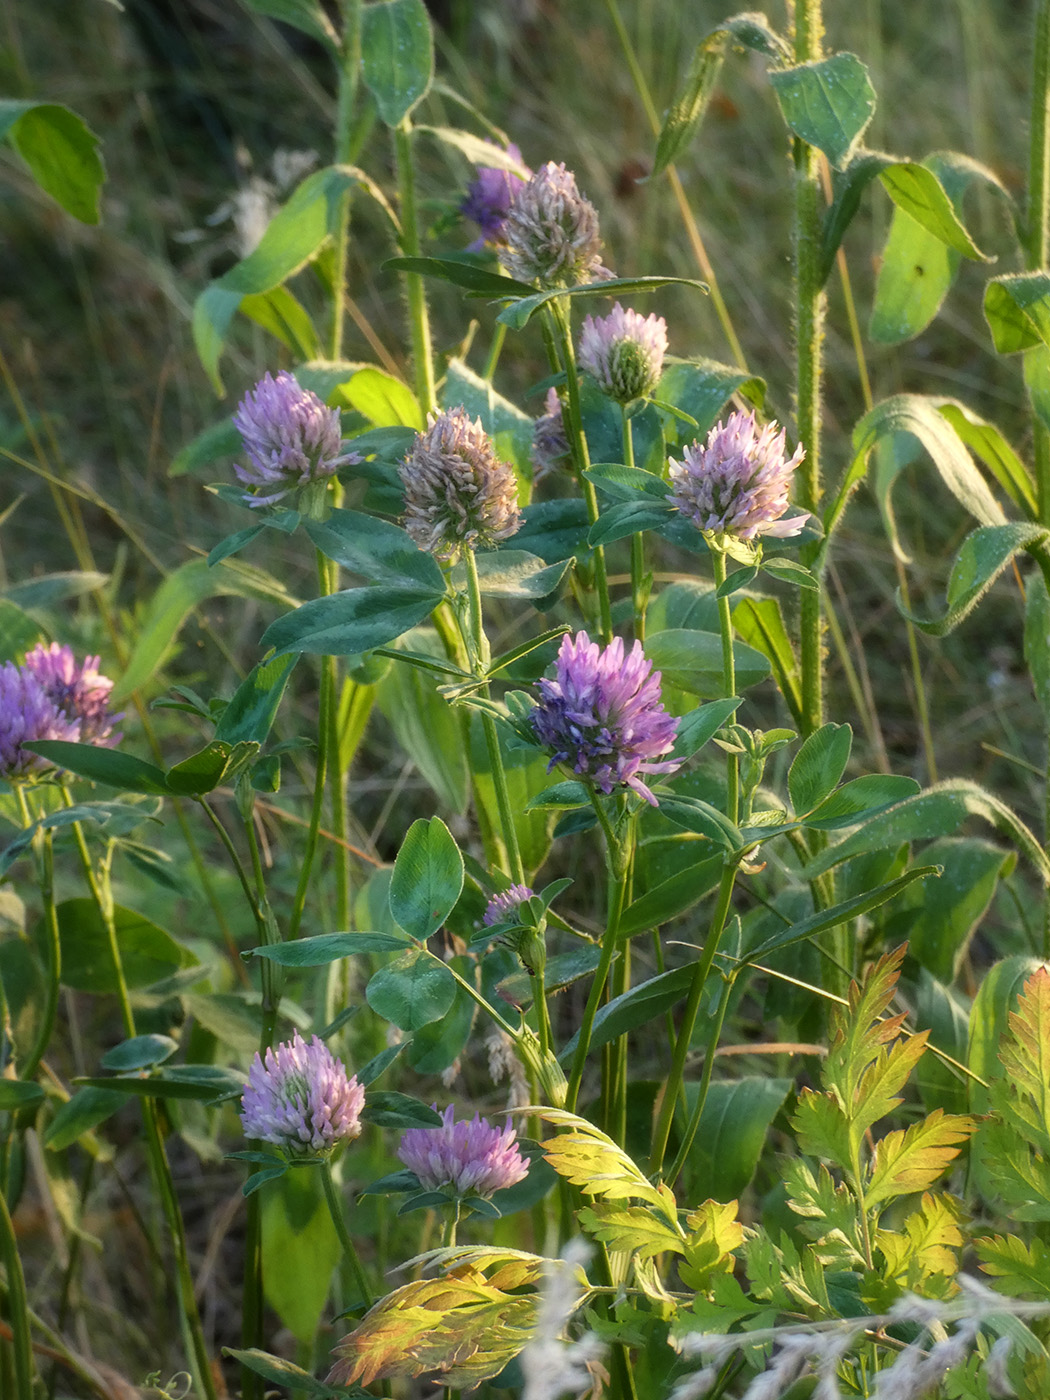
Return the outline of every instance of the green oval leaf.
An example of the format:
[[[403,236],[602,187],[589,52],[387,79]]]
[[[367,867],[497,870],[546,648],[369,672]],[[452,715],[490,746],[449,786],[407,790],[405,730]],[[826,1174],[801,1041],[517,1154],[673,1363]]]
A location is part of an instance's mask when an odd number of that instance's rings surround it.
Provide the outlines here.
[[[875,112],[876,96],[864,64],[852,53],[842,52],[825,59],[771,71],[770,79],[786,124],[800,139],[824,152],[833,166],[841,168],[849,159]]]
[[[117,1112],[127,1101],[126,1096],[107,1089],[81,1088],[58,1110],[44,1135],[44,1146],[53,1151],[65,1150],[85,1134]]]
[[[392,586],[385,588],[363,588],[346,590],[312,600],[273,622],[263,635],[262,646],[274,648],[278,655],[294,652],[328,655],[355,655],[390,643],[429,616],[444,596],[429,588]]]
[[[169,1036],[160,1034],[147,1034],[125,1040],[105,1053],[100,1062],[103,1067],[117,1073],[154,1067],[169,1059],[178,1049],[178,1042]]]
[[[275,657],[256,665],[237,689],[223,712],[215,731],[215,739],[233,745],[244,742],[262,745],[267,739],[289,679],[298,658],[295,653],[282,657]]]
[[[645,653],[667,681],[703,698],[724,696],[726,689],[723,670],[721,639],[717,633],[674,628],[652,633],[645,642]],[[733,642],[737,688],[742,690],[763,680],[769,673],[769,663],[761,653],[743,643]]]
[[[389,899],[390,911],[397,924],[412,937],[423,942],[442,926],[455,906],[462,891],[464,878],[463,858],[454,839],[439,817],[420,819],[413,823],[396,858],[390,884]]]
[[[0,139],[6,137],[28,166],[36,183],[69,213],[83,223],[99,223],[99,204],[105,169],[99,153],[99,140],[78,115],[64,105],[3,98],[0,102]]]
[[[377,1091],[368,1094],[361,1116],[363,1120],[383,1127],[405,1128],[441,1126],[442,1118],[436,1110],[405,1094],[393,1091]]]
[[[558,288],[536,292],[529,296],[518,299],[499,313],[496,320],[514,330],[522,330],[537,310],[556,298],[589,298],[598,296],[611,297],[655,291],[661,287],[674,284],[691,286],[706,293],[708,285],[697,279],[653,276],[636,278],[618,278],[566,288]]]
[[[0,1111],[13,1112],[38,1105],[44,1101],[44,1091],[40,1085],[32,1082],[0,1078]]]
[[[382,120],[390,127],[398,126],[428,91],[433,75],[433,44],[429,15],[422,0],[381,0],[365,7],[362,16],[361,57],[363,80],[375,99]]]
[[[995,349],[1002,354],[1011,354],[1040,345],[1050,345],[1050,274],[1042,272],[1000,276],[991,280],[985,289],[984,313],[992,334]]]
[[[312,541],[327,557],[376,584],[388,582],[398,587],[421,588],[443,595],[445,588],[444,575],[432,555],[422,550],[404,530],[391,523],[358,511],[335,509],[324,522],[307,521],[306,528]]]
[[[366,988],[366,1001],[376,1013],[402,1030],[413,1032],[444,1016],[449,1009],[455,996],[456,982],[448,968],[438,959],[424,949],[412,949],[373,975]]]
[[[325,934],[250,949],[251,956],[274,962],[282,966],[303,967],[321,966],[356,954],[402,950],[410,946],[407,938],[398,934],[379,932],[350,932]]]
[[[75,743],[57,740],[26,742],[25,747],[54,763],[58,767],[84,778],[118,788],[123,791],[155,795],[170,795],[170,789],[163,771],[155,766],[122,751],[102,748],[96,745]]]
[[[921,789],[916,781],[906,776],[870,774],[848,782],[831,794],[805,818],[804,824],[808,829],[831,830],[858,824],[882,810],[918,793]]]
[[[904,615],[928,635],[945,636],[965,619],[1016,555],[1038,544],[1046,545],[1050,538],[1050,531],[1034,522],[980,527],[971,533],[962,544],[953,563],[947,590],[945,611],[937,618],[922,618],[908,611],[898,597],[898,607]]]

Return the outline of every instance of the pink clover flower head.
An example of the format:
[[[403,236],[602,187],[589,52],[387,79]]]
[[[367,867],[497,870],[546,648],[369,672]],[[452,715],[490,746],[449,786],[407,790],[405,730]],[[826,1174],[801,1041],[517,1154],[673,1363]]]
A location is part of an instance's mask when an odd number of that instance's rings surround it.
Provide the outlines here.
[[[500,460],[479,419],[472,421],[463,406],[429,416],[427,430],[420,434],[398,470],[405,492],[404,528],[420,548],[443,560],[453,560],[464,550],[490,549],[515,534],[520,527],[517,484],[512,467]]]
[[[533,482],[538,482],[552,473],[570,452],[570,446],[564,422],[561,401],[554,386],[548,389],[545,401],[545,412],[534,421],[530,457],[533,470]]]
[[[22,748],[25,741],[60,740],[75,742],[80,738],[80,720],[67,715],[52,698],[33,671],[9,661],[0,666],[0,778],[16,780],[36,775],[52,766],[47,760]]]
[[[306,1043],[296,1030],[292,1040],[267,1049],[264,1061],[257,1052],[250,1068],[240,1113],[245,1136],[274,1144],[292,1158],[325,1155],[343,1141],[355,1139],[361,1131],[360,1115],[365,1101],[365,1090],[316,1035]]]
[[[53,642],[47,645],[42,643],[25,655],[23,668],[35,678],[51,701],[66,719],[78,722],[76,738],[81,742],[112,748],[120,741],[121,733],[113,733],[114,727],[123,717],[123,713],[112,714],[107,707],[114,682],[99,672],[99,656],[87,656],[81,664],[77,662],[70,647]]]
[[[792,476],[806,455],[800,445],[788,460],[785,449],[785,434],[774,421],[759,429],[753,412],[735,412],[712,428],[704,445],[697,442],[686,448],[682,462],[670,459],[671,503],[705,533],[749,542],[757,536],[788,538],[799,534],[810,517],[807,512],[784,519]]]
[[[504,891],[494,896],[488,903],[482,921],[484,926],[489,927],[499,924],[513,921],[517,916],[518,909],[522,903],[534,895],[534,891],[526,885],[514,884]]]
[[[583,631],[573,637],[564,637],[556,662],[556,678],[538,680],[541,698],[530,718],[539,742],[554,753],[547,771],[562,761],[606,794],[623,784],[656,807],[657,800],[640,775],[673,773],[680,765],[680,760],[660,760],[672,749],[680,720],[666,712],[661,700],[659,672],[655,672],[637,640],[626,656],[622,639],[617,637],[604,650]]]
[[[654,315],[644,316],[631,309],[625,310],[617,301],[609,315],[603,318],[585,317],[580,337],[578,355],[580,366],[593,377],[604,394],[622,405],[650,395],[659,381],[667,348],[667,327],[664,318]]]
[[[504,223],[501,262],[511,277],[546,288],[576,286],[609,279],[615,275],[602,265],[598,215],[593,205],[579,193],[574,174],[562,164],[547,162],[526,183],[513,191],[510,207]]]
[[[283,499],[299,487],[330,478],[340,466],[360,462],[358,453],[341,453],[341,423],[339,410],[327,407],[316,394],[301,387],[293,375],[282,370],[275,378],[268,373],[242,399],[232,419],[242,438],[250,466],[235,465],[234,470],[240,483],[252,489],[243,498],[250,507],[264,507]]]
[[[510,1126],[500,1130],[476,1114],[473,1120],[454,1121],[454,1108],[450,1105],[443,1113],[441,1127],[409,1129],[403,1135],[397,1156],[416,1175],[425,1190],[449,1190],[457,1197],[475,1195],[486,1198],[523,1180],[528,1173],[528,1164],[518,1149],[516,1131]]]
[[[465,198],[460,206],[461,213],[480,227],[480,237],[470,245],[468,251],[477,252],[488,246],[498,246],[502,240],[504,226],[514,192],[532,173],[523,163],[520,150],[513,142],[507,148],[506,154],[520,164],[521,174],[502,168],[479,166],[476,180],[468,186]]]

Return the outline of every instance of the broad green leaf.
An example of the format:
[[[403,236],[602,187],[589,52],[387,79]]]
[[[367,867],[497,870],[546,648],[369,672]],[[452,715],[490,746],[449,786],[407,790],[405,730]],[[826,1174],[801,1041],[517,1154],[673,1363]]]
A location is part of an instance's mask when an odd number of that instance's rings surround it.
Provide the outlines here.
[[[680,718],[671,757],[684,760],[699,751],[731,717],[741,702],[737,697],[730,697],[697,707]]]
[[[707,433],[735,394],[739,394],[756,405],[761,405],[765,392],[765,382],[734,367],[701,357],[693,360],[670,360],[666,365],[654,394],[664,420],[665,433],[673,442],[689,442]],[[663,404],[671,405],[696,420],[696,428],[662,409]]]
[[[256,1349],[242,1349],[223,1347],[223,1353],[262,1378],[285,1387],[293,1392],[298,1392],[325,1400],[338,1400],[346,1394],[343,1388],[334,1388],[319,1381],[293,1362]]]
[[[901,1286],[915,1289],[934,1274],[953,1279],[959,1270],[958,1253],[966,1242],[963,1226],[966,1216],[962,1204],[946,1193],[927,1192],[923,1195],[919,1209],[905,1218],[900,1229],[877,1229],[874,1240],[886,1260],[887,1275]]]
[[[476,553],[475,560],[480,590],[483,594],[541,602],[557,592],[565,577],[571,560],[547,566],[541,558],[522,550],[509,549]],[[465,569],[461,563],[453,567],[451,578],[455,585],[462,589],[466,581]]]
[[[846,783],[827,798],[804,820],[805,827],[821,830],[832,830],[855,825],[919,792],[919,784],[913,779],[896,775],[870,774]]]
[[[748,951],[740,961],[744,964],[759,962],[773,952],[841,925],[889,901],[913,882],[939,873],[934,866],[921,866],[910,870],[898,878],[818,912],[803,920],[791,925],[766,939],[755,948]]]
[[[365,995],[369,1005],[377,1014],[402,1030],[413,1032],[442,1017],[452,1005],[457,985],[449,968],[435,956],[422,949],[411,949],[373,975],[367,985]]]
[[[422,550],[403,529],[391,523],[358,511],[337,509],[323,522],[307,522],[306,529],[313,543],[328,557],[347,569],[364,577],[372,584],[389,583],[397,587],[423,588],[442,595],[445,588],[444,577],[432,555]]]
[[[24,1109],[36,1107],[44,1101],[44,1091],[38,1083],[0,1077],[0,1112],[17,1112]]]
[[[323,45],[333,54],[338,51],[338,36],[322,5],[319,0],[247,0],[249,7],[258,13],[280,21],[298,29]]]
[[[648,276],[635,278],[619,278],[565,288],[556,288],[532,293],[513,302],[497,315],[496,320],[514,330],[522,330],[537,311],[556,298],[589,299],[596,297],[615,297],[625,294],[631,295],[654,291],[671,284],[690,286],[706,293],[708,287],[701,281],[689,278]]]
[[[1044,271],[1018,274],[1008,274],[990,280],[985,290],[984,313],[989,325],[996,350],[1002,354],[1009,354],[1043,345],[1050,345],[1050,275]]]
[[[602,1006],[595,1017],[589,1047],[592,1051],[649,1022],[675,1006],[686,997],[692,983],[694,969],[690,964],[661,974],[635,986]],[[566,1061],[575,1053],[579,1035],[578,1030],[559,1053],[559,1059]]]
[[[6,598],[0,598],[0,660],[15,660],[39,641],[44,630],[39,622],[22,608]]]
[[[453,1003],[443,1017],[417,1030],[410,1043],[406,1057],[408,1062],[416,1073],[425,1075],[442,1074],[455,1063],[465,1048],[473,1026],[476,1007],[475,1002],[463,986],[457,983]],[[458,956],[452,960],[453,967],[467,982],[473,982],[475,975],[474,959]]]
[[[326,1302],[333,1272],[342,1252],[327,1210],[319,1170],[290,1171],[267,1187],[261,1198],[262,1266],[265,1299],[300,1343],[306,1345],[313,1337]],[[299,1379],[285,1374],[278,1383],[299,1387]]]
[[[111,697],[114,704],[129,697],[149,683],[169,655],[182,624],[191,611],[210,597],[235,596],[290,605],[294,601],[278,582],[261,571],[240,566],[223,565],[212,568],[201,558],[180,566],[163,581],[150,601],[138,626],[138,635],[124,673],[116,683]]]
[[[641,532],[657,529],[669,523],[673,515],[673,507],[668,503],[662,504],[647,495],[642,497],[618,503],[606,508],[588,532],[587,543],[591,548],[602,547]]]
[[[199,357],[219,396],[225,391],[217,368],[232,320],[244,298],[272,291],[305,266],[316,254],[335,228],[343,195],[358,179],[358,173],[350,167],[334,166],[312,173],[302,182],[271,221],[257,247],[197,297],[193,314],[193,335]]]
[[[433,77],[434,57],[430,20],[423,0],[380,0],[365,7],[362,16],[361,54],[363,80],[374,98],[381,118],[387,126],[397,127],[428,91]]]
[[[58,767],[94,782],[102,783],[129,792],[157,795],[170,795],[170,790],[164,771],[123,751],[106,749],[97,745],[75,743],[58,740],[42,740],[26,743],[26,747],[48,759]]]
[[[583,784],[575,780],[565,780],[547,786],[530,798],[526,805],[526,810],[554,809],[558,810],[575,808],[589,805],[590,798],[588,790]]]
[[[868,330],[870,338],[878,344],[897,345],[913,339],[922,333],[936,317],[957,275],[961,254],[918,223],[903,208],[896,208],[879,264]]]
[[[847,162],[875,113],[876,97],[864,64],[852,53],[842,52],[818,61],[772,70],[769,76],[786,124],[800,139],[824,152],[833,167],[842,168]]]
[[[978,838],[947,837],[932,843],[923,850],[923,861],[943,867],[942,878],[914,887],[900,900],[886,923],[886,936],[893,940],[908,939],[911,955],[935,977],[946,984],[952,982],[972,936],[991,903],[1001,875],[1013,866],[1013,854]]]
[[[164,1034],[147,1034],[133,1037],[118,1044],[104,1054],[100,1062],[103,1068],[119,1073],[148,1068],[164,1063],[178,1050],[178,1042]]]
[[[840,169],[832,169],[832,201],[824,217],[820,278],[822,286],[833,270],[836,255],[848,227],[859,208],[863,193],[872,180],[888,166],[895,163],[894,157],[881,152],[870,151],[862,148]]]
[[[416,940],[424,941],[442,926],[455,906],[462,891],[464,879],[463,858],[454,839],[440,818],[434,816],[428,821],[420,818],[412,824],[396,857],[389,892],[390,911],[397,924]]]
[[[721,856],[714,856],[691,864],[633,901],[625,910],[619,925],[619,936],[628,937],[652,930],[685,912],[716,888],[721,876],[723,861]]]
[[[726,693],[720,636],[715,632],[694,631],[689,629],[672,628],[650,633],[646,640],[645,651],[655,669],[661,672],[665,680],[703,698],[721,697]],[[734,642],[733,649],[737,688],[741,691],[760,682],[769,674],[769,664],[762,653],[741,642]]]
[[[413,127],[416,132],[423,132],[461,152],[470,161],[479,167],[501,169],[517,175],[523,182],[529,178],[530,172],[520,159],[502,146],[462,129],[418,124]]]
[[[297,652],[326,655],[355,655],[389,644],[429,616],[443,596],[428,586],[392,586],[350,589],[312,600],[280,618],[268,627],[262,638],[262,646],[272,648],[280,655]]]
[[[166,779],[169,790],[174,794],[188,796],[200,796],[214,790],[224,779],[228,779],[242,769],[258,751],[259,744],[244,742],[234,746],[219,740],[213,740],[209,745],[167,770]]]
[[[693,1146],[684,1168],[684,1188],[690,1200],[704,1199],[727,1200],[740,1196],[754,1175],[770,1124],[786,1100],[792,1081],[786,1079],[746,1077],[738,1080],[716,1080],[710,1084]],[[685,1087],[687,1104],[691,1112],[695,1105],[699,1086],[688,1082]]]
[[[127,1103],[127,1097],[108,1089],[81,1088],[58,1110],[44,1135],[44,1146],[53,1151],[63,1151],[74,1143],[83,1135],[109,1118]]]
[[[268,737],[297,657],[294,653],[284,657],[276,657],[257,664],[237,689],[222,714],[215,732],[216,739],[232,745],[244,742],[262,744]]]
[[[793,808],[798,815],[810,812],[832,793],[840,781],[849,758],[852,744],[852,730],[850,726],[828,723],[806,739],[792,762],[788,776],[788,787]]]
[[[117,983],[108,936],[94,899],[85,897],[63,900],[57,909],[62,951],[62,984],[76,991],[102,993],[116,992]],[[137,912],[117,905],[114,916],[126,984],[133,989],[143,987],[162,979],[195,960],[166,931]]]
[[[936,153],[921,164],[907,162],[895,163],[882,171],[879,178],[897,207],[944,244],[967,258],[977,261],[991,261],[978,248],[959,219],[958,210],[967,184],[976,175],[988,180],[991,172],[952,153]]]
[[[742,14],[728,20],[705,36],[695,49],[686,78],[669,108],[658,136],[653,172],[654,178],[674,162],[696,136],[720,74],[727,44],[748,47],[777,62],[790,58],[790,48],[781,37],[768,27],[763,14]]]
[[[661,796],[660,805],[660,814],[686,830],[705,836],[728,851],[735,851],[744,846],[745,840],[740,830],[717,808],[701,799],[673,793]]]
[[[921,618],[898,604],[905,616],[927,634],[940,637],[948,634],[966,618],[1017,554],[1050,541],[1050,529],[1034,523],[1018,523],[978,527],[964,541],[953,562],[947,589],[945,611],[937,618]]]
[[[435,678],[414,666],[396,663],[375,687],[376,702],[399,744],[448,809],[460,814],[466,810],[470,779],[461,717],[437,691]],[[417,628],[400,640],[407,648],[443,657],[444,650],[432,629]]]
[[[60,104],[36,102],[32,100],[0,99],[0,139],[6,138],[26,163],[36,183],[71,215],[84,223],[99,223],[99,201],[105,170],[99,151],[99,139],[75,112]]]
[[[683,1280],[691,1288],[718,1293],[718,1276],[731,1274],[734,1267],[734,1253],[744,1242],[744,1230],[738,1219],[738,1200],[733,1200],[725,1203],[709,1199],[686,1216],[686,1225],[689,1231],[685,1244],[686,1263],[679,1267]]]
[[[950,399],[934,400],[940,412],[954,429],[963,443],[983,464],[999,485],[1026,514],[1033,517],[1037,514],[1035,490],[1028,468],[996,427],[981,418],[963,403]]]
[[[802,872],[808,880],[851,857],[880,849],[896,849],[906,843],[931,840],[953,834],[968,816],[977,816],[1002,832],[1030,862],[1044,883],[1050,886],[1050,863],[1040,843],[1013,811],[993,795],[967,780],[950,780],[940,783],[874,817],[859,830],[814,858]]]
[[[477,295],[506,300],[532,294],[536,291],[533,286],[494,272],[474,261],[462,259],[405,256],[388,259],[382,265],[384,270],[409,272],[449,282]]]
[[[169,1098],[204,1102],[241,1096],[245,1082],[243,1076],[215,1065],[178,1065],[148,1077],[136,1076],[103,1078],[79,1077],[73,1081],[79,1085],[139,1098]]]
[[[405,426],[421,432],[424,427],[423,415],[415,394],[403,381],[384,371],[374,367],[365,367],[357,371],[341,390],[341,398],[376,427],[390,427]]]
[[[366,1121],[382,1127],[407,1128],[440,1126],[442,1122],[441,1115],[417,1099],[396,1091],[376,1091],[368,1094],[361,1117]]]
[[[277,286],[265,292],[247,295],[242,298],[239,309],[243,315],[281,342],[297,360],[308,360],[318,357],[321,352],[320,339],[307,311],[286,286]]]
[[[326,965],[334,961],[357,954],[403,950],[410,946],[407,937],[385,932],[350,932],[324,934],[253,948],[250,954],[286,966],[301,967]]]

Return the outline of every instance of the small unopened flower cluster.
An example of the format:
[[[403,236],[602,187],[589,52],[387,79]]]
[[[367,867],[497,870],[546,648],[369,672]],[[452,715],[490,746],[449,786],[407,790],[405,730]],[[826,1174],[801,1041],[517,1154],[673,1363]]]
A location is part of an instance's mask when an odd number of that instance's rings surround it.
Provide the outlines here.
[[[441,1127],[410,1129],[404,1133],[398,1155],[403,1164],[416,1175],[425,1190],[445,1190],[460,1198],[468,1196],[488,1197],[523,1180],[528,1172],[528,1165],[518,1149],[516,1132],[511,1126],[499,1130],[476,1114],[473,1120],[454,1121],[454,1109],[451,1105],[443,1112]]]
[[[465,199],[460,206],[461,213],[480,227],[480,236],[467,250],[477,252],[487,246],[495,247],[501,244],[506,220],[514,194],[533,173],[522,162],[521,152],[515,144],[509,144],[506,154],[519,164],[521,173],[502,168],[479,166],[476,180],[468,187]]]
[[[522,884],[515,884],[496,895],[488,902],[482,921],[485,926],[489,927],[514,920],[522,903],[534,896],[534,891],[529,887]]]
[[[535,1333],[519,1357],[524,1383],[521,1400],[561,1400],[565,1396],[579,1397],[592,1390],[605,1376],[602,1364],[605,1347],[595,1334],[588,1332],[574,1340],[566,1340],[566,1330],[582,1299],[580,1274],[590,1252],[582,1240],[573,1240],[567,1245],[562,1259],[547,1261]]]
[[[805,456],[801,447],[788,459],[785,448],[785,432],[772,422],[759,429],[754,413],[733,412],[726,421],[715,425],[704,444],[695,443],[686,448],[682,461],[670,460],[671,503],[697,526],[716,548],[726,549],[733,541],[749,542],[760,536],[786,538],[800,534],[810,516],[804,512],[785,518],[792,475]]]
[[[20,780],[51,768],[50,762],[24,749],[23,743],[40,740],[61,740],[113,747],[122,736],[113,729],[123,715],[110,713],[107,703],[114,683],[99,672],[99,657],[91,655],[78,664],[70,647],[43,643],[27,653],[21,666],[9,661],[0,666],[0,777]]]
[[[593,377],[604,394],[622,405],[650,395],[659,381],[667,348],[667,327],[664,318],[653,315],[644,317],[632,309],[625,310],[618,301],[609,315],[603,318],[585,317],[580,337],[578,356],[580,366]]]
[[[546,288],[569,287],[610,279],[613,275],[602,263],[598,215],[593,205],[579,193],[574,174],[562,164],[547,163],[534,173],[528,182],[514,191],[502,231],[501,261],[511,277]]]
[[[316,1035],[307,1043],[296,1030],[292,1040],[266,1050],[265,1060],[257,1053],[250,1068],[240,1114],[245,1135],[278,1146],[289,1157],[314,1157],[329,1154],[340,1143],[357,1137],[361,1130],[360,1116],[366,1094],[355,1076],[348,1076],[345,1067]]]
[[[563,639],[556,662],[556,678],[538,681],[541,698],[530,718],[539,742],[553,753],[549,768],[562,761],[606,794],[625,785],[655,807],[657,800],[640,775],[669,774],[681,766],[677,760],[658,761],[673,748],[679,721],[661,705],[660,672],[654,672],[638,641],[626,655],[621,637],[602,650],[585,632]]]
[[[417,436],[414,445],[398,469],[405,493],[404,528],[419,547],[441,559],[454,559],[464,550],[490,549],[516,533],[520,525],[516,480],[510,466],[499,459],[479,420],[472,421],[463,406],[430,416],[427,430]]]
[[[234,470],[241,484],[251,489],[244,496],[245,503],[254,508],[275,504],[300,488],[329,480],[339,467],[361,461],[359,454],[341,451],[341,421],[338,409],[328,408],[316,394],[301,387],[293,375],[283,371],[273,378],[268,372],[241,401],[232,419],[242,438],[250,466],[235,465]]]
[[[968,1362],[989,1312],[1011,1312],[1018,1316],[1048,1315],[1047,1305],[1018,1303],[994,1292],[976,1278],[959,1275],[960,1298],[946,1303],[905,1294],[883,1318],[844,1319],[815,1324],[807,1328],[775,1328],[738,1334],[688,1333],[675,1343],[684,1355],[702,1359],[703,1367],[678,1381],[670,1400],[700,1400],[708,1394],[726,1360],[737,1349],[766,1341],[774,1348],[767,1366],[751,1380],[739,1400],[778,1400],[799,1377],[810,1374],[817,1379],[811,1400],[844,1400],[837,1376],[840,1364],[865,1332],[904,1323],[923,1328],[923,1333],[884,1365],[875,1378],[871,1400],[923,1400],[934,1392],[951,1369]],[[1012,1341],[1006,1335],[994,1342],[981,1368],[989,1395],[1004,1398],[1014,1395],[1006,1370]],[[938,1340],[923,1342],[933,1326],[943,1333],[946,1324],[954,1324],[954,1331]]]

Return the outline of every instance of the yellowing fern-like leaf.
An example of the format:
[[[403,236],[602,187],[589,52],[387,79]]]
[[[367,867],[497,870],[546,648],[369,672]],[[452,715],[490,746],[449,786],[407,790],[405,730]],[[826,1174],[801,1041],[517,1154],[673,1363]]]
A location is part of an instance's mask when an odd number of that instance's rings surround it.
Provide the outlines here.
[[[898,1230],[877,1230],[875,1240],[886,1261],[887,1276],[906,1288],[913,1290],[923,1286],[924,1295],[930,1292],[930,1279],[937,1275],[947,1280],[953,1279],[959,1268],[957,1252],[965,1242],[961,1224],[966,1216],[960,1202],[948,1193],[924,1193],[919,1210],[909,1215]]]
[[[958,1154],[960,1145],[974,1132],[976,1125],[972,1118],[961,1115],[949,1115],[936,1108],[923,1120],[906,1129],[889,1133],[876,1144],[864,1197],[868,1206],[892,1197],[924,1190],[939,1178]]]
[[[868,1128],[887,1115],[902,1102],[900,1093],[925,1050],[929,1032],[924,1031],[879,1050],[859,1079],[853,1100],[844,1105],[850,1124],[851,1141],[856,1150]],[[899,1029],[899,1018],[894,1018],[885,1025],[892,1024]]]
[[[697,1289],[707,1288],[713,1274],[731,1271],[733,1267],[733,1253],[744,1241],[744,1231],[737,1218],[738,1201],[722,1204],[709,1199],[685,1218],[689,1232],[684,1245],[685,1262],[680,1267],[680,1275],[687,1286]]]
[[[844,1169],[849,1169],[851,1162],[851,1144],[849,1123],[842,1106],[835,1095],[804,1088],[799,1095],[793,1121],[801,1151],[825,1159]]]
[[[787,1193],[787,1204],[802,1220],[798,1227],[800,1233],[814,1242],[814,1251],[823,1266],[835,1265],[842,1269],[864,1268],[865,1262],[860,1243],[858,1214],[855,1200],[845,1186],[836,1185],[826,1167],[820,1164],[816,1176],[802,1159],[794,1158],[784,1164],[783,1172]]]
[[[836,1007],[833,1022],[833,1034],[822,1076],[824,1088],[835,1091],[846,1110],[854,1103],[862,1076],[882,1047],[897,1038],[904,1016],[896,1016],[881,1020],[895,993],[906,944],[885,955],[868,971],[862,983],[851,982],[847,1008]]]
[[[608,1199],[635,1199],[647,1202],[661,1211],[671,1223],[677,1221],[676,1199],[666,1186],[653,1186],[633,1161],[618,1145],[588,1121],[564,1110],[540,1108],[532,1110],[553,1123],[570,1130],[541,1143],[547,1162],[561,1175],[580,1187],[587,1195]]]
[[[999,1057],[1007,1074],[996,1095],[997,1105],[1032,1145],[1045,1154],[1050,1154],[1050,971],[1041,967],[1025,982],[1016,1010],[1008,1014],[1009,1029],[1001,1044]]]
[[[681,1254],[686,1251],[682,1231],[665,1223],[661,1216],[642,1206],[603,1202],[578,1211],[578,1220],[585,1231],[608,1245],[610,1249],[627,1253],[646,1259],[669,1251]]]
[[[996,1278],[998,1290],[1008,1296],[1045,1302],[1050,1300],[1050,1250],[1036,1237],[1029,1246],[1015,1236],[995,1236],[976,1239],[974,1245],[982,1270]]]
[[[436,1371],[450,1387],[471,1387],[497,1374],[525,1345],[534,1331],[539,1295],[511,1296],[490,1285],[481,1274],[464,1270],[464,1276],[414,1281],[398,1288],[374,1306],[334,1350],[339,1359],[328,1376],[329,1384],[369,1384],[377,1378],[412,1377]]]
[[[1014,1125],[995,1117],[990,1117],[980,1124],[974,1146],[981,1165],[988,1176],[993,1189],[1008,1209],[1011,1219],[1019,1221],[1050,1221],[1050,1163],[1044,1155],[1036,1150]]]

